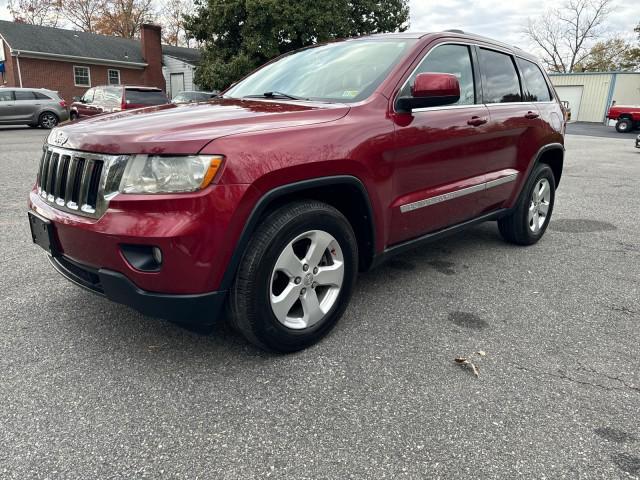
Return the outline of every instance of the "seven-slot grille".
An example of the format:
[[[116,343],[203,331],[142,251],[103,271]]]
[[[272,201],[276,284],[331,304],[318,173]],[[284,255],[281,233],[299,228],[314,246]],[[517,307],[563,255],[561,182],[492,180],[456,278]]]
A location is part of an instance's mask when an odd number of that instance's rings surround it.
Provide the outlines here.
[[[37,181],[37,189],[40,196],[48,203],[59,209],[71,212],[80,215],[98,218],[106,209],[108,201],[105,197],[112,192],[105,190],[106,184],[114,185],[112,174],[111,181],[107,182],[110,167],[119,164],[121,168],[113,169],[121,173],[127,157],[123,156],[114,156],[82,152],[46,146],[40,164]]]

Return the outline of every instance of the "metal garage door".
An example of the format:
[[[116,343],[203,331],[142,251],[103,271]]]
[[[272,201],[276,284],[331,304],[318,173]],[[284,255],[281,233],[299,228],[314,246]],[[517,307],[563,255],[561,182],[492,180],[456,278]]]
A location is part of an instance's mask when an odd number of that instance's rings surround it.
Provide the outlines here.
[[[579,118],[580,106],[582,98],[583,90],[583,86],[556,86],[555,88],[561,100],[568,101],[569,105],[571,109],[571,122],[576,122]]]

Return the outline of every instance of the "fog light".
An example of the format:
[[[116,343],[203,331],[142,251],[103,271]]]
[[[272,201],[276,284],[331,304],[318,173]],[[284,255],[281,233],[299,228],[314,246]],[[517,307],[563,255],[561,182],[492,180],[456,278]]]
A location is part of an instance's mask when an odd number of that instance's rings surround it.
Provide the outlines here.
[[[158,265],[160,266],[162,263],[162,252],[159,247],[153,247],[152,250],[152,254],[153,258]]]
[[[131,245],[124,244],[120,246],[123,255],[127,262],[135,269],[146,272],[158,272],[161,268],[163,258],[162,251],[158,247],[146,245]]]

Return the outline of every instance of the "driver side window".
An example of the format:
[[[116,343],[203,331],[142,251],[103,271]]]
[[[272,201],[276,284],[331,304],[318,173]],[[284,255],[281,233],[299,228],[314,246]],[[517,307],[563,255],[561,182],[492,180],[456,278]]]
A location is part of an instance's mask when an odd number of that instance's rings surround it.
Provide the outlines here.
[[[417,75],[421,73],[446,73],[455,75],[458,79],[460,86],[460,100],[452,105],[467,105],[474,104],[476,100],[475,95],[473,70],[469,46],[461,45],[448,44],[439,46],[429,52],[415,71],[401,91],[399,96],[411,96],[411,88]]]

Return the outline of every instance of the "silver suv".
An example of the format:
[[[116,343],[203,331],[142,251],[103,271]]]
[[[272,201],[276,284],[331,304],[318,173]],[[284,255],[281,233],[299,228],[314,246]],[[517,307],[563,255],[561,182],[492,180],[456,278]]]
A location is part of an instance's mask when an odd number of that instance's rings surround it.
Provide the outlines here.
[[[38,126],[49,129],[54,127],[59,123],[69,119],[69,111],[65,101],[60,97],[58,93],[50,90],[30,88],[10,88],[2,87],[0,91],[0,125],[13,125],[24,124],[34,127]]]

